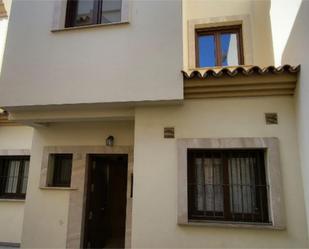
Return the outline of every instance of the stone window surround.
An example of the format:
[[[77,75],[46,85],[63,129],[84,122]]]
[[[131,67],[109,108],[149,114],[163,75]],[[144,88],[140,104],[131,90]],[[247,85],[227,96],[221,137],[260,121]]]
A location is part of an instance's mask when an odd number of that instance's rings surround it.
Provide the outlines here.
[[[89,155],[94,154],[128,154],[128,166],[127,189],[126,218],[125,248],[131,248],[132,211],[131,184],[131,175],[133,172],[133,146],[115,146],[111,147],[107,146],[46,146],[43,151],[43,155],[41,168],[40,185],[41,190],[45,191],[70,190],[69,203],[68,222],[67,227],[66,248],[82,248],[83,240],[83,233],[85,209],[86,198],[87,172]],[[49,155],[57,153],[73,153],[73,158],[71,184],[71,188],[51,187],[47,187],[47,179]]]
[[[119,22],[103,24],[97,24],[81,26],[71,27],[65,27],[66,12],[67,4],[67,0],[63,0],[59,1],[54,1],[54,6],[52,22],[51,27],[51,31],[54,32],[64,31],[75,30],[91,28],[109,26],[114,25],[125,24],[129,23],[130,1],[131,0],[122,0],[121,13],[121,21]]]
[[[233,227],[255,228],[278,229],[285,229],[286,224],[282,187],[279,147],[279,142],[278,138],[267,137],[263,138],[259,137],[260,138],[215,138],[193,139],[177,139],[178,159],[178,209],[177,220],[179,225],[191,225],[210,226]],[[266,173],[267,181],[270,187],[269,191],[268,202],[269,214],[272,225],[267,225],[251,223],[224,222],[214,221],[190,222],[188,218],[187,174],[187,148],[212,149],[265,149],[266,153]]]
[[[235,16],[228,16],[205,18],[197,19],[193,19],[188,21],[188,65],[189,69],[193,69],[197,68],[196,65],[196,38],[195,31],[196,29],[207,28],[219,27],[226,26],[237,25],[241,24],[242,26],[243,47],[244,63],[246,65],[253,65],[253,50],[252,46],[253,42],[251,30],[253,28],[251,27],[249,15],[237,15]]]

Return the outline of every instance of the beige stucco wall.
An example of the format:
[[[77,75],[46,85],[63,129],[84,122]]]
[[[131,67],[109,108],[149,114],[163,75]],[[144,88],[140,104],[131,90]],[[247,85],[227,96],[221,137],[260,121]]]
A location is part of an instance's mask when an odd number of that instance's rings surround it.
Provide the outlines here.
[[[20,243],[21,239],[23,219],[24,209],[24,201],[0,200],[0,242]],[[26,149],[30,150],[32,141],[32,128],[20,126],[11,126],[13,127],[5,126],[0,126],[0,150],[15,150]]]
[[[189,52],[188,39],[189,41],[188,32],[188,23],[190,20],[201,19],[206,23],[212,21],[209,19],[218,19],[233,16],[240,16],[234,20],[239,20],[243,17],[248,17],[249,30],[244,36],[248,43],[252,51],[244,51],[245,55],[250,55],[250,64],[262,66],[268,66],[273,64],[272,38],[271,35],[269,10],[270,8],[270,0],[258,1],[260,0],[232,0],[234,1],[226,0],[183,0],[183,44],[184,68],[188,68]],[[245,57],[245,62],[248,60]]]
[[[309,2],[302,0],[286,0],[282,1],[278,0],[271,0],[271,14],[274,54],[275,54],[276,64],[283,64],[288,63],[296,65],[301,63],[301,70],[296,91],[296,102],[297,124],[300,156],[302,168],[302,175],[303,179],[308,223],[309,221],[309,153],[308,155],[309,147],[309,114],[308,110],[309,104],[309,62],[307,54],[303,52],[308,48],[309,40],[309,35],[307,31],[307,25],[309,21]]]
[[[40,105],[78,103],[116,102],[150,100],[169,100],[182,98],[182,76],[180,72],[182,68],[182,34],[181,1],[129,1],[130,7],[129,24],[112,25],[88,29],[51,33],[55,11],[55,5],[59,0],[44,1],[28,0],[23,1],[15,0],[12,4],[2,75],[0,83],[0,106]]]
[[[261,97],[259,98],[235,98],[185,101],[183,106],[137,108],[135,122],[134,175],[133,226],[133,247],[138,248],[266,248],[301,248],[308,247],[307,232],[301,175],[298,154],[298,147],[296,139],[296,128],[293,97]],[[207,138],[230,137],[279,137],[284,199],[286,211],[287,229],[283,231],[256,229],[181,226],[177,225],[177,154],[176,139],[163,139],[163,127],[175,127],[176,138]],[[279,125],[265,125],[264,112],[277,112],[279,116]]]
[[[26,200],[24,224],[23,228],[22,243],[22,248],[64,248],[66,245],[66,241],[69,201],[69,190],[43,190],[39,188],[41,167],[44,146],[60,146],[69,145],[73,146],[86,145],[105,145],[105,140],[107,136],[112,135],[115,137],[115,145],[132,145],[134,137],[134,123],[126,121],[113,122],[88,122],[51,124],[49,127],[34,129],[32,152],[30,166],[28,192]]]

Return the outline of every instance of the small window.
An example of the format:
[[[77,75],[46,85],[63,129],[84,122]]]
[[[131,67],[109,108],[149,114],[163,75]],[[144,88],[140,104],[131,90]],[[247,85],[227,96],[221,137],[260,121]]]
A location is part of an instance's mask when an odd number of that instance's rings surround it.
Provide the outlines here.
[[[102,24],[114,23],[121,22],[121,12],[122,0],[68,0],[67,4],[66,21],[66,27],[83,26],[87,25]]]
[[[0,159],[0,198],[24,199],[26,194],[28,177],[29,168],[29,164],[30,156],[1,156]]]
[[[190,221],[199,221],[203,220],[214,221],[246,222],[253,223],[270,223],[268,212],[268,187],[265,173],[264,154],[265,150],[214,150],[188,149],[188,217]]]
[[[48,186],[53,187],[70,187],[71,181],[72,161],[72,154],[52,154],[50,155],[49,164],[49,179]]]
[[[196,63],[197,67],[204,67],[227,66],[235,66],[244,64],[243,52],[242,39],[242,33],[241,25],[225,27],[219,27],[207,29],[196,29]]]

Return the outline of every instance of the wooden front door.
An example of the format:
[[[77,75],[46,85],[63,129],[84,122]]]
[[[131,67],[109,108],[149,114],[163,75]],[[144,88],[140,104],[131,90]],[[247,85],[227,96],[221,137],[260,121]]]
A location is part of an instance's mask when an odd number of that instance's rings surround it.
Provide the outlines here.
[[[88,182],[86,212],[85,219],[84,242],[84,248],[124,248],[125,244],[125,231],[126,209],[127,185],[128,155],[91,155],[88,174]]]

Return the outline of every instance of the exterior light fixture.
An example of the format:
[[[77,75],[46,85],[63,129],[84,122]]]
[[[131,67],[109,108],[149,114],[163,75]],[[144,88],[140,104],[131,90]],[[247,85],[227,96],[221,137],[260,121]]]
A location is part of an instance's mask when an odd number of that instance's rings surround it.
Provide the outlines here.
[[[114,144],[114,137],[112,136],[108,136],[106,139],[106,146],[113,146]]]

